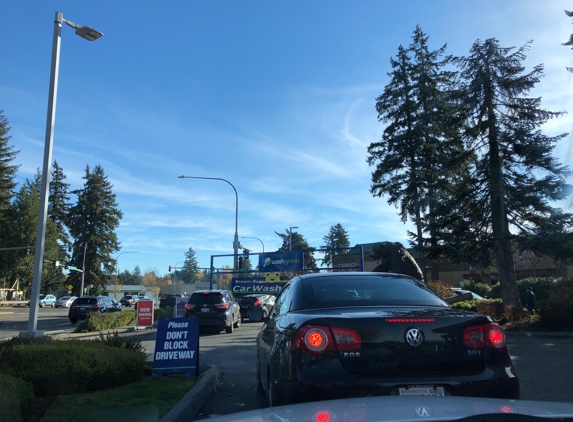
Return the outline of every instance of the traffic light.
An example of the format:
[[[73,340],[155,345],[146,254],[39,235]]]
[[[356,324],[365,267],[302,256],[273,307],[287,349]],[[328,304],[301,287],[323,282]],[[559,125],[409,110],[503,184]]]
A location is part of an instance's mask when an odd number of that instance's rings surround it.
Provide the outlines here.
[[[249,259],[249,249],[244,249],[244,251],[245,259]]]
[[[239,269],[242,269],[243,267],[243,257],[240,256],[238,259],[238,265]]]
[[[193,270],[193,273],[197,273],[197,269],[195,267]]]
[[[82,278],[81,276],[78,276],[77,280],[81,282]]]
[[[168,267],[169,272],[171,272],[172,267],[170,264]]]

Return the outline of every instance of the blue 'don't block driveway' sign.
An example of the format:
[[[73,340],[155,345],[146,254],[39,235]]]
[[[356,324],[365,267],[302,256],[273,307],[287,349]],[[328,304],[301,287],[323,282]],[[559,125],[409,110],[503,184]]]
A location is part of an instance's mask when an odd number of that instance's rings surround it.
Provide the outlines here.
[[[156,338],[153,366],[153,376],[159,377],[164,374],[179,373],[186,373],[188,377],[194,377],[199,375],[199,318],[172,318],[170,319],[160,319],[158,322],[158,328]]]

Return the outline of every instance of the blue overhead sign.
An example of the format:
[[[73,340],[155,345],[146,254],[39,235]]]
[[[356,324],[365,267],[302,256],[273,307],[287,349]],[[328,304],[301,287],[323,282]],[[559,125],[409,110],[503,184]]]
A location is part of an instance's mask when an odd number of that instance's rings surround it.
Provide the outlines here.
[[[190,377],[198,376],[199,372],[198,368],[199,340],[199,322],[198,318],[172,318],[158,320],[158,328],[156,338],[153,366],[153,375],[159,377],[164,374],[179,373],[185,373]]]
[[[304,255],[302,251],[286,251],[284,252],[262,253],[259,254],[259,271],[268,272],[277,272],[300,271],[303,269],[304,263]]]

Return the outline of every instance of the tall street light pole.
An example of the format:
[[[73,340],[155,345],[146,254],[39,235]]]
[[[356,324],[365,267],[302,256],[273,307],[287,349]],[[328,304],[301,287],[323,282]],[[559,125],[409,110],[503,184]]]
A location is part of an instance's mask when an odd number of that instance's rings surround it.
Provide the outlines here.
[[[115,290],[117,290],[117,286],[119,278],[119,257],[124,254],[131,253],[139,253],[139,251],[125,251],[127,252],[122,252],[117,256],[116,261],[116,271],[117,273],[115,287],[116,285]],[[117,292],[113,292],[116,294],[117,294]]]
[[[264,254],[264,245],[262,241],[258,238],[257,237],[253,237],[241,236],[241,238],[245,238],[254,239],[258,240],[262,245],[262,251]]]
[[[236,197],[236,204],[235,227],[235,231],[233,244],[234,254],[234,269],[237,270],[238,268],[238,250],[240,245],[238,235],[238,194],[236,189],[232,183],[225,179],[219,178],[201,177],[185,176],[183,175],[178,177],[181,179],[186,179],[184,178],[192,179],[215,180],[223,181],[229,184],[233,189],[235,193]]]
[[[81,282],[80,291],[80,295],[81,297],[84,293],[84,283],[85,271],[85,267],[87,248],[88,244],[94,239],[89,239],[84,245],[83,259],[82,270]]]
[[[50,79],[44,151],[39,210],[34,265],[33,280],[27,333],[22,331],[19,336],[26,337],[32,337],[43,336],[43,331],[37,331],[37,324],[39,297],[43,264],[46,225],[51,167],[54,130],[59,68],[62,22],[76,29],[76,34],[90,41],[100,38],[103,34],[91,27],[78,25],[70,21],[64,19],[62,12],[56,12],[55,16],[53,36]]]
[[[289,228],[289,251],[292,251],[292,230],[295,229],[300,228],[297,226],[293,226]]]

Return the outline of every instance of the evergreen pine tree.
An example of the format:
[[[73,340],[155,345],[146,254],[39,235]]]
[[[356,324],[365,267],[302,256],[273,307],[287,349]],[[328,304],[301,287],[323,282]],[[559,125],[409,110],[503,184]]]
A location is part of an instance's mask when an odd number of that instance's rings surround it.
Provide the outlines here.
[[[568,40],[564,43],[562,45],[571,47],[572,50],[573,48],[573,34],[571,34]],[[573,18],[573,11],[567,11],[566,9],[565,13],[568,17]],[[568,70],[573,73],[573,67],[567,67],[567,71]]]
[[[53,166],[49,193],[48,216],[56,225],[59,239],[62,244],[69,244],[69,238],[67,232],[66,223],[69,212],[70,205],[69,202],[69,184],[64,182],[66,177],[62,169],[58,164],[55,160]]]
[[[106,176],[102,167],[97,165],[92,172],[88,165],[85,171],[83,188],[72,193],[77,193],[77,203],[71,207],[66,221],[71,235],[74,240],[73,244],[74,248],[72,260],[74,266],[82,268],[84,256],[84,247],[86,247],[85,268],[84,281],[85,285],[93,284],[96,290],[103,290],[106,280],[106,274],[114,274],[116,261],[112,258],[112,254],[120,250],[120,246],[115,232],[123,215],[116,202],[116,196],[112,191],[113,187]],[[78,281],[74,280],[75,284],[79,285]]]
[[[8,120],[4,115],[2,110],[0,110],[0,226],[2,226],[6,211],[11,208],[11,202],[14,196],[14,190],[16,186],[15,177],[16,172],[19,166],[13,164],[13,161],[19,152],[13,149],[13,147],[9,145],[10,138],[9,133],[10,129]]]
[[[188,282],[195,282],[202,277],[199,273],[199,265],[196,256],[196,254],[192,247],[188,247],[190,248],[185,252],[185,260],[183,265],[183,269],[184,277],[187,278]]]
[[[467,239],[478,238],[482,243],[493,246],[490,250],[495,257],[501,284],[501,295],[505,306],[520,306],[513,260],[510,226],[521,235],[533,231],[540,216],[549,217],[554,210],[547,203],[563,199],[566,195],[568,186],[564,181],[569,172],[567,168],[559,164],[552,154],[555,143],[565,135],[550,137],[540,132],[539,127],[562,113],[551,112],[540,108],[541,98],[529,98],[525,96],[539,81],[543,71],[543,65],[536,65],[531,72],[525,73],[523,63],[529,44],[519,48],[503,48],[495,38],[474,42],[469,56],[456,59],[463,82],[461,91],[462,111],[465,121],[465,134],[468,145],[477,157],[473,165],[470,182],[464,185],[467,191],[462,191],[457,199],[469,211]]]
[[[325,245],[321,247],[327,249],[346,248],[350,247],[350,243],[347,232],[340,223],[330,227],[329,233],[323,237]],[[344,254],[348,252],[347,250],[335,250],[331,251],[326,251],[322,260],[322,264],[330,267],[333,263],[334,256]]]

